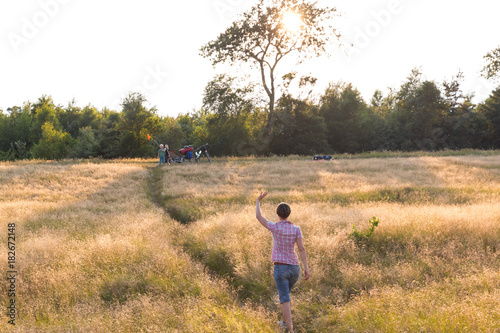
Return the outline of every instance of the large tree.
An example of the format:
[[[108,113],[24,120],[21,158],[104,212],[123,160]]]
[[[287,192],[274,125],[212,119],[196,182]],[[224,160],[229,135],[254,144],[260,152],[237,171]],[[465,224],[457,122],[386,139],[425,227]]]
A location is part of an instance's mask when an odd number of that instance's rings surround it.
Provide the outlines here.
[[[4,111],[0,109],[0,134],[1,132],[0,139],[0,151],[8,151],[10,148],[10,138],[12,137],[11,130],[10,117],[4,113],[2,112]]]
[[[37,102],[31,105],[31,113],[33,117],[30,134],[32,143],[37,143],[41,139],[42,133],[42,127],[46,122],[50,122],[56,130],[63,130],[63,129],[58,119],[57,115],[61,108],[56,106],[51,96],[44,95],[39,98]]]
[[[487,119],[490,132],[491,147],[496,149],[500,148],[500,88],[493,91],[491,95],[484,103],[480,104],[477,108],[478,113],[484,115]]]
[[[271,152],[278,155],[299,154],[305,155],[324,154],[328,153],[329,149],[327,139],[327,128],[324,120],[319,113],[319,107],[308,101],[294,98],[290,95],[283,95],[277,102],[277,120],[274,127],[274,132],[273,139],[271,143]]]
[[[269,112],[268,123],[266,127],[268,134],[270,134],[274,118],[274,109],[277,98],[277,68],[284,58],[291,54],[296,54],[299,61],[309,57],[323,55],[326,51],[326,46],[340,37],[331,25],[331,20],[336,9],[327,7],[319,7],[315,2],[311,3],[305,0],[259,0],[257,4],[247,11],[216,39],[210,42],[201,48],[202,56],[211,59],[214,66],[221,63],[249,63],[255,66],[259,71],[263,87],[269,100]]]
[[[369,121],[372,124],[366,124],[365,118],[376,118],[369,115],[374,114],[368,107],[362,98],[358,90],[351,85],[353,84],[339,83],[329,85],[321,99],[320,114],[324,119],[328,133],[328,144],[335,152],[344,153],[355,153],[363,150],[364,145],[371,141],[371,138],[374,134],[370,126],[375,125],[375,120]]]
[[[120,134],[120,147],[122,154],[128,157],[143,157],[155,151],[148,143],[147,138],[147,134],[156,135],[159,129],[160,118],[157,115],[157,111],[155,107],[149,108],[146,107],[147,100],[141,93],[133,92],[128,95],[122,102],[122,113],[117,127]]]
[[[452,149],[477,148],[487,148],[488,130],[488,126],[487,119],[476,111],[476,105],[472,102],[473,94],[465,93],[462,89],[464,74],[460,71],[449,81],[444,81],[442,85],[445,112],[441,124],[444,134],[445,142],[444,147]]]
[[[75,142],[69,133],[56,129],[52,122],[48,121],[41,126],[42,133],[39,142],[33,146],[32,151],[35,158],[46,159],[61,159],[69,157],[72,152]]]
[[[120,147],[120,129],[119,125],[120,123],[121,113],[104,108],[100,113],[98,128],[95,133],[95,137],[97,141],[97,151],[96,155],[106,158],[116,158],[124,155]]]
[[[491,144],[496,148],[500,147],[500,87],[493,91],[490,97],[483,103],[478,106],[478,112],[486,117],[490,128]],[[500,80],[500,46],[490,52],[485,57],[486,63],[482,71],[482,75],[487,79],[494,81]]]
[[[207,85],[204,92],[203,105],[203,109],[199,114],[201,122],[194,129],[193,137],[195,144],[202,144],[209,142],[213,153],[216,155],[234,155],[241,154],[241,146],[251,140],[247,126],[247,120],[252,117],[255,108],[252,99],[250,95],[253,90],[251,85],[239,89],[235,83],[236,79],[225,75],[218,75],[211,81]]]
[[[446,138],[440,125],[442,122],[445,114],[446,104],[436,84],[431,81],[422,81],[420,69],[413,69],[410,75],[395,96],[394,109],[387,118],[393,139],[396,144],[398,149],[407,150],[433,150],[440,149],[445,144]]]

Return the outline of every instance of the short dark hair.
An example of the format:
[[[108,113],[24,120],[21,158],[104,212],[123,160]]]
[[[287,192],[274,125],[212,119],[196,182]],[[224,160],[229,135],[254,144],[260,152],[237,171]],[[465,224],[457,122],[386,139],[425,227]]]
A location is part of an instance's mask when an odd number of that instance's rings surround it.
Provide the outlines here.
[[[278,216],[284,219],[288,218],[291,213],[291,209],[289,205],[285,203],[280,203],[282,204],[279,204],[276,211]]]

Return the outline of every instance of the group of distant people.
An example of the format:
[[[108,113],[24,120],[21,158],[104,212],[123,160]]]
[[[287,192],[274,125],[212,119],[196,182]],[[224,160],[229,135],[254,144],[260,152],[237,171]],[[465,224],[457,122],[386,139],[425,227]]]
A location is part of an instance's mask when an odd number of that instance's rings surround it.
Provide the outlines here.
[[[158,166],[161,166],[166,164],[170,165],[171,159],[169,152],[169,146],[167,145],[161,144],[160,143],[158,152],[159,164]]]

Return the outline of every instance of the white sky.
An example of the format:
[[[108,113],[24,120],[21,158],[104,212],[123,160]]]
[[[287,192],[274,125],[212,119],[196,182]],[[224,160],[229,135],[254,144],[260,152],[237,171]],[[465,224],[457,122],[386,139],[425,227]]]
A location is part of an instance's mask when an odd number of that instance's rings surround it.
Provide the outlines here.
[[[181,1],[139,0],[0,0],[0,43],[2,58],[0,62],[0,109],[35,101],[44,94],[51,95],[57,104],[67,105],[73,98],[80,107],[91,104],[100,109],[105,106],[118,110],[121,99],[130,91],[142,90],[152,106],[156,106],[160,115],[174,116],[200,108],[204,87],[216,72],[208,61],[199,56],[199,48],[219,35],[238,13],[251,7],[256,0],[187,0]],[[421,67],[425,78],[439,82],[452,77],[461,69],[465,75],[465,90],[476,94],[476,102],[484,100],[495,86],[479,78],[485,53],[500,46],[500,3],[491,0],[462,1],[458,0],[319,0],[319,3],[335,7],[343,14],[337,21],[346,43],[354,43],[354,48],[341,51],[338,47],[331,58],[310,60],[299,69],[320,79],[316,88],[321,93],[328,83],[340,81],[352,82],[368,102],[376,89],[386,92],[388,87],[399,87],[414,67]],[[229,69],[230,74],[236,77],[242,68],[238,66]],[[284,74],[294,68],[282,68]]]

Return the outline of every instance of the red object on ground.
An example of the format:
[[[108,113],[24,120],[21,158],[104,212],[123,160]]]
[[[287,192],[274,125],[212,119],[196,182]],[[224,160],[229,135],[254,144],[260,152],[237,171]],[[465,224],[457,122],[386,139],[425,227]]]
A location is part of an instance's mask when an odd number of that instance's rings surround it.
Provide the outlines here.
[[[195,150],[191,147],[187,148],[184,148],[179,151],[181,152],[179,153],[184,154],[189,151],[193,151]]]

